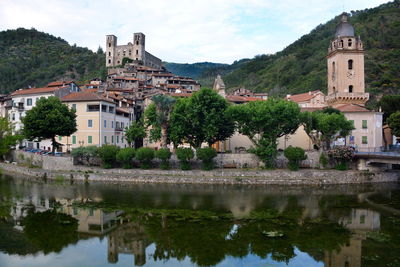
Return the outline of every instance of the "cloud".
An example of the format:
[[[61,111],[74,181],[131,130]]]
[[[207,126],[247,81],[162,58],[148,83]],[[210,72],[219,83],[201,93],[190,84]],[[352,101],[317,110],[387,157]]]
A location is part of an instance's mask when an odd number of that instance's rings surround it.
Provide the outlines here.
[[[206,61],[230,63],[235,60],[260,54],[277,52],[311,30],[319,24],[325,22],[344,10],[335,1],[321,0],[310,0],[306,1],[288,0],[277,1],[273,0],[148,0],[99,0],[95,1],[87,0],[4,0],[0,13],[0,30],[13,29],[20,27],[33,28],[64,38],[70,43],[96,50],[100,44],[104,49],[106,33],[117,35],[119,44],[124,44],[132,40],[133,31],[146,33],[146,46],[148,51],[166,61],[177,62],[193,62]],[[355,0],[347,3],[344,9],[348,11],[373,7],[388,1],[380,0]]]

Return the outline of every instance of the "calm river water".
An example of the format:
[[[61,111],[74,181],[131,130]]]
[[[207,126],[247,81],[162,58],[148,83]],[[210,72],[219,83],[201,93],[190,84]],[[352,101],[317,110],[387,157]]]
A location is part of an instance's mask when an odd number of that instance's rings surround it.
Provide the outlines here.
[[[177,185],[145,185],[92,183],[88,184],[65,181],[47,182],[30,180],[2,175],[0,179],[0,266],[86,266],[287,266],[327,266],[331,267],[378,266],[400,266],[400,189],[398,184],[339,186],[243,186]]]

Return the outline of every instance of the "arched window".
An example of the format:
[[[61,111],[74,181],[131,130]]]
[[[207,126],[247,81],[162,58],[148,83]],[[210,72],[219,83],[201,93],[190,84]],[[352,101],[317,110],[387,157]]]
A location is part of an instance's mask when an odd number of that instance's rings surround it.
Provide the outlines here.
[[[344,44],[343,40],[340,40],[340,47],[342,47],[343,49]]]
[[[333,88],[333,92],[336,92],[336,88],[334,86]]]
[[[111,64],[111,60],[109,58],[108,63]]]
[[[335,71],[336,73],[335,66],[335,62],[332,62],[332,80],[335,80]]]
[[[109,52],[109,56],[111,56],[111,52]]]
[[[352,45],[352,39],[348,39],[348,46],[351,47]]]
[[[109,44],[109,47],[111,47],[111,43],[109,42],[108,46]]]
[[[353,69],[353,60],[351,59],[349,60],[348,61],[348,69],[351,70]]]
[[[348,87],[349,93],[351,93],[353,92],[353,85],[349,85],[349,89]]]

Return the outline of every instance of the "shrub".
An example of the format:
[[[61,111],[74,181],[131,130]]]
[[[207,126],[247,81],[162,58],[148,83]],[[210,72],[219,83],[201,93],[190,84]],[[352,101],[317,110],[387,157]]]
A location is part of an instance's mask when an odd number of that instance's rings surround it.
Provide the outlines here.
[[[182,170],[190,170],[191,168],[190,160],[194,157],[194,154],[192,149],[190,148],[177,148],[176,150],[176,154],[179,161],[180,161],[180,165]]]
[[[151,168],[151,162],[154,157],[154,150],[150,148],[144,147],[142,147],[138,149],[136,153],[136,159],[140,161],[142,170],[143,169],[147,169]]]
[[[71,152],[71,155],[74,157],[78,158],[78,160],[82,162],[83,160],[87,162],[90,166],[90,159],[98,156],[98,149],[100,149],[96,146],[80,146],[82,147],[73,148]]]
[[[155,152],[155,157],[161,160],[160,168],[164,170],[166,170],[170,168],[169,162],[170,156],[171,158],[171,153],[169,149],[165,148],[161,148]]]
[[[112,145],[104,145],[99,148],[98,149],[98,153],[102,161],[103,165],[103,167],[107,169],[111,168],[115,165],[116,159],[116,155],[120,149],[118,146]]]
[[[322,167],[325,168],[327,167],[329,162],[328,159],[328,158],[325,153],[322,152],[319,158],[319,162]]]
[[[214,158],[218,155],[217,154],[216,150],[210,147],[205,147],[207,148],[201,148],[197,149],[196,154],[198,159],[202,160],[202,168],[205,170],[210,170],[214,168],[214,164],[213,159]]]
[[[298,147],[294,147],[290,146],[284,150],[284,156],[289,160],[288,167],[291,170],[295,171],[299,169],[300,160],[301,161],[307,159],[307,155],[305,155],[305,151],[302,148]]]
[[[348,162],[350,162],[354,157],[354,150],[352,147],[346,146],[337,146],[332,149],[328,151],[328,156],[334,160],[336,164],[335,168],[339,170],[347,170],[348,168]]]
[[[130,147],[128,147],[120,150],[116,155],[116,160],[121,163],[122,163],[124,169],[128,169],[132,168],[132,161],[135,156],[135,149]]]

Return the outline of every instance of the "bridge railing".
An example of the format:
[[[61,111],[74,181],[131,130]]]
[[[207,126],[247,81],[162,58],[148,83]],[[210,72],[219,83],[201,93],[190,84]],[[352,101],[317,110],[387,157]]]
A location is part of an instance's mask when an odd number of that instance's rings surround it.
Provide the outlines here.
[[[367,147],[355,148],[355,152],[358,153],[371,153],[388,152],[395,152],[400,153],[400,146],[392,145],[388,146],[374,147]]]

